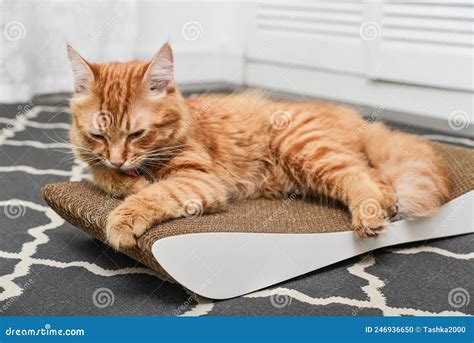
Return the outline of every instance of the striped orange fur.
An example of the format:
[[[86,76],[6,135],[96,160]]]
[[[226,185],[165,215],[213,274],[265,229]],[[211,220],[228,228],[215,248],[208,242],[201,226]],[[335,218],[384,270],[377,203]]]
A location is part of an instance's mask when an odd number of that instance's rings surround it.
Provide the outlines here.
[[[354,231],[361,237],[374,236],[396,212],[412,217],[431,215],[450,195],[450,185],[445,168],[428,143],[417,137],[392,131],[381,124],[368,124],[355,112],[347,107],[326,103],[302,103],[272,100],[255,91],[226,95],[209,94],[185,99],[176,87],[173,77],[173,58],[170,46],[166,43],[150,62],[133,61],[125,63],[92,64],[87,62],[69,46],[68,51],[74,74],[76,92],[71,102],[73,120],[70,138],[77,156],[88,163],[94,182],[104,190],[115,195],[126,197],[123,203],[110,214],[107,226],[108,241],[115,248],[129,248],[153,224],[174,218],[221,210],[228,202],[257,197],[278,197],[295,192],[304,195],[321,194],[344,202],[351,211]]]

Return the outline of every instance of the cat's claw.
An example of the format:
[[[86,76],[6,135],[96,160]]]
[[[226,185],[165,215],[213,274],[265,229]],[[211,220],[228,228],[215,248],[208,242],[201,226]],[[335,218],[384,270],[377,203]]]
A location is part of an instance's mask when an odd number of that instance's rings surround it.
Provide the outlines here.
[[[369,227],[361,226],[354,228],[354,232],[355,232],[357,236],[363,238],[376,237],[381,230],[383,230],[384,226],[382,226],[384,225],[372,228]]]
[[[356,235],[362,238],[372,237],[376,237],[384,228],[388,222],[389,215],[388,215],[387,211],[380,206],[380,202],[376,201],[373,199],[367,199],[366,201],[362,202],[362,206],[352,213],[353,218],[352,221],[352,226]]]
[[[129,228],[121,226],[111,226],[107,225],[107,243],[111,246],[116,250],[121,250],[130,248],[136,245],[136,239],[132,232]]]
[[[140,236],[145,232],[149,225],[149,222],[144,215],[143,210],[134,206],[128,206],[127,201],[124,202],[124,203],[111,212],[107,220],[106,233],[106,237],[109,244],[116,250],[128,249],[136,245],[136,238]]]

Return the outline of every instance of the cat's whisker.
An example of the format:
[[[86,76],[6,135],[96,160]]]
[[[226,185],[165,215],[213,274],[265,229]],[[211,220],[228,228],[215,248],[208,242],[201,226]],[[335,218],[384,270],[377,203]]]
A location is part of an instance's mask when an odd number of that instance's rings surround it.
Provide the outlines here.
[[[148,161],[155,160],[169,160],[169,157],[153,156],[148,156],[143,159],[144,160],[150,160]]]
[[[157,159],[169,159],[177,154],[175,152],[171,153],[172,152],[168,152],[166,153],[150,153],[144,154],[141,156],[138,157],[142,160]]]
[[[100,159],[96,158],[85,158],[81,160],[85,162],[87,163],[92,162],[102,162]]]
[[[180,151],[172,151],[174,152],[157,153],[143,155],[146,157],[164,157],[168,156],[170,157],[175,155],[175,154]]]
[[[187,145],[185,144],[179,144],[181,145],[166,146],[155,150],[164,150],[176,148],[184,147]]]
[[[73,155],[75,154],[71,151],[63,150],[54,149],[52,149],[50,150],[56,152],[54,153],[59,153],[69,155]]]
[[[166,161],[150,161],[146,163],[145,166],[161,166],[166,165]]]
[[[144,164],[144,165],[149,166],[160,166],[164,165],[169,161],[146,161]]]
[[[163,153],[172,151],[176,151],[181,150],[185,148],[185,145],[178,145],[180,146],[175,146],[165,147],[158,149],[153,150],[149,152],[148,153],[148,154],[159,153]]]
[[[172,154],[178,151],[182,151],[182,148],[179,148],[179,149],[163,151],[157,151],[146,153],[146,155],[153,155],[158,154],[162,155],[167,154]]]
[[[85,148],[73,145],[74,148],[79,150],[88,152],[92,153],[92,150]]]
[[[154,179],[155,177],[150,169],[149,171],[149,168],[145,167],[144,167],[140,170],[145,173],[149,178]]]

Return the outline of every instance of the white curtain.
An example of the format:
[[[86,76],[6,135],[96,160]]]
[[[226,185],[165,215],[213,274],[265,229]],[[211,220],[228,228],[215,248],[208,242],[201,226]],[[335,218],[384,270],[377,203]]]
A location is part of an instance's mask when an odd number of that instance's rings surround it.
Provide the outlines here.
[[[7,103],[27,101],[34,95],[68,91],[72,91],[72,77],[66,53],[66,42],[70,43],[77,50],[87,59],[95,62],[135,58],[138,27],[136,1],[100,1],[94,2],[83,0],[68,1],[0,0],[0,23],[2,31],[0,39],[0,103]]]

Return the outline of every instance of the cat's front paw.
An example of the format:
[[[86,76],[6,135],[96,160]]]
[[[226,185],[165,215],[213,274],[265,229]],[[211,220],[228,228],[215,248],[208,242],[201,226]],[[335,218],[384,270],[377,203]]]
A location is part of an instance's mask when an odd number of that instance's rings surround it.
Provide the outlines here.
[[[106,233],[106,237],[107,241],[114,249],[119,250],[130,248],[136,245],[136,239],[142,235],[151,224],[150,219],[145,212],[143,208],[138,205],[133,203],[127,199],[124,203],[111,212],[107,220]]]
[[[352,212],[352,226],[357,236],[364,238],[371,237],[375,237],[386,225],[388,221],[388,216],[387,212],[383,207],[380,202],[373,198],[368,198],[360,203]]]

